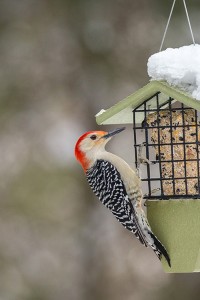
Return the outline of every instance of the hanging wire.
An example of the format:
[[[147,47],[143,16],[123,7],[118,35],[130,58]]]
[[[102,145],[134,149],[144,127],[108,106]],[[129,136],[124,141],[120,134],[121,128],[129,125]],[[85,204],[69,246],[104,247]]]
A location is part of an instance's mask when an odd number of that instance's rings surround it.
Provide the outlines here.
[[[194,45],[195,47],[195,41],[192,28],[191,25],[189,16],[186,4],[185,0],[183,0],[183,2],[186,14],[189,27],[192,39]]]
[[[176,0],[173,1],[173,2],[169,16],[165,29],[161,43],[159,51],[159,53],[162,49],[165,38],[169,25],[173,11],[176,1]]]
[[[172,4],[171,10],[169,16],[165,29],[161,43],[159,51],[159,53],[162,49],[163,45],[166,35],[169,25],[171,18],[174,8],[176,1],[177,0],[174,0]],[[183,0],[183,4],[184,6],[187,19],[191,35],[193,43],[195,46],[195,41],[191,25],[189,16],[185,0]]]

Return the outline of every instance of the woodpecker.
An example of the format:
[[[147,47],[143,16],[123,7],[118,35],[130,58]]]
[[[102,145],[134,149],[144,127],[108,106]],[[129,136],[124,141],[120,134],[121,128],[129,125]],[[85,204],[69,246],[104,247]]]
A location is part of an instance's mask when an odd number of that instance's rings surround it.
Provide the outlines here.
[[[121,158],[105,150],[105,146],[112,137],[125,129],[125,127],[108,132],[102,131],[89,131],[82,135],[78,140],[75,147],[75,156],[82,166],[89,184],[93,191],[100,200],[113,214],[116,218],[123,226],[134,234],[144,246],[151,247],[159,259],[164,256],[169,266],[171,267],[169,256],[165,248],[153,233],[143,210],[142,205],[143,196],[141,186],[141,181],[136,172]]]

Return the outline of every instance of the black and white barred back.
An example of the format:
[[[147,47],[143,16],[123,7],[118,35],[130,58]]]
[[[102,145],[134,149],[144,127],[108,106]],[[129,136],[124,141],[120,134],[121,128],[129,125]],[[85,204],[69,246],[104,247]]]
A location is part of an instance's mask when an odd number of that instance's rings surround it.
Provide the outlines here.
[[[120,174],[113,164],[107,161],[101,160],[97,160],[94,166],[87,171],[86,176],[89,184],[93,191],[100,200],[113,214],[122,225],[129,230],[135,234],[135,235],[140,241],[143,244],[147,247],[147,244],[145,240],[145,237],[139,225],[136,213],[130,200],[128,196],[123,182],[121,178]]]
[[[98,159],[94,166],[87,170],[86,175],[89,184],[94,193],[107,208],[110,209],[113,214],[122,225],[130,231],[134,233],[141,243],[147,247],[149,245],[153,250],[160,260],[162,255],[164,255],[170,267],[170,259],[168,254],[165,248],[151,231],[148,222],[145,218],[142,218],[143,227],[142,229],[139,223],[139,217],[137,212],[134,208],[131,202],[127,193],[123,182],[121,178],[120,174],[115,166],[111,162]],[[148,235],[148,241],[150,236],[152,242],[148,242],[146,238]]]

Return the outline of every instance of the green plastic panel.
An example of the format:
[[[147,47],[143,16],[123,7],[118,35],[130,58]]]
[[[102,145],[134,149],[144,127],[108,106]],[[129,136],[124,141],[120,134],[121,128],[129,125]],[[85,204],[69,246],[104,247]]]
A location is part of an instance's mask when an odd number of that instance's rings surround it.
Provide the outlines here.
[[[167,249],[171,260],[171,269],[167,264],[164,258],[162,260],[162,264],[165,272],[170,273],[183,273],[200,272],[200,199],[194,200],[147,200],[147,215],[151,228],[154,233]]]
[[[96,115],[96,120],[97,124],[101,125],[108,124],[119,124],[132,123],[132,110],[139,105],[152,96],[157,92],[160,92],[181,102],[188,106],[200,111],[200,101],[193,98],[189,95],[175,87],[171,86],[165,82],[161,81],[156,81],[154,80],[135,92],[108,109],[102,113]],[[126,114],[130,114],[130,116],[126,116]],[[165,100],[163,98],[163,103]]]

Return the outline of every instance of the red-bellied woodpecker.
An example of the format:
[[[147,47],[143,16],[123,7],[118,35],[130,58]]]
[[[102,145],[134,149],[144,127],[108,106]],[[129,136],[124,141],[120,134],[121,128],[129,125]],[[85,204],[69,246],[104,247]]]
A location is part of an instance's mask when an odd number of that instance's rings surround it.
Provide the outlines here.
[[[141,182],[135,171],[121,158],[105,150],[105,145],[112,137],[126,128],[121,128],[110,132],[98,131],[91,131],[84,134],[77,141],[75,148],[75,155],[77,159],[81,164],[85,172],[89,184],[93,191],[103,204],[110,210],[120,223],[137,237],[144,246],[150,246],[158,257],[160,260],[162,255],[165,257],[170,267],[170,258],[165,248],[152,232],[142,207],[143,194],[141,188]]]

